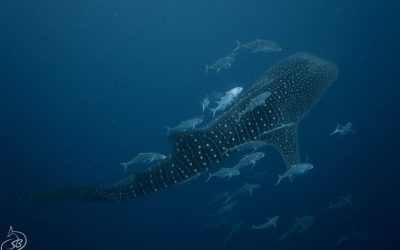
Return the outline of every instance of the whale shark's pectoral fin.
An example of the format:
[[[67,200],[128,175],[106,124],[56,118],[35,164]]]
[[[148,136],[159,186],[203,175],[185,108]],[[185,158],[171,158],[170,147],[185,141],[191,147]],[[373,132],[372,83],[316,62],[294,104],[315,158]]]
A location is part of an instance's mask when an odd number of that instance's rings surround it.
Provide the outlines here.
[[[300,163],[300,159],[299,146],[298,140],[297,125],[295,125],[288,128],[279,130],[263,135],[261,139],[275,147],[281,155],[285,163],[287,168],[289,168],[294,165]]]

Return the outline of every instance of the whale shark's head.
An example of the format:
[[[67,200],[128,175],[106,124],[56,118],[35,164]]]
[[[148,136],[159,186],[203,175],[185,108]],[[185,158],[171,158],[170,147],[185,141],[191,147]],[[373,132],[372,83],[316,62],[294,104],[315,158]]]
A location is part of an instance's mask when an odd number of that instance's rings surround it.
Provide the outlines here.
[[[302,52],[295,54],[284,59],[279,63],[271,67],[257,82],[261,89],[273,86],[272,97],[280,103],[280,107],[285,110],[291,121],[299,121],[307,112],[319,99],[323,94],[336,79],[338,76],[338,71],[337,66],[332,63],[311,54]]]

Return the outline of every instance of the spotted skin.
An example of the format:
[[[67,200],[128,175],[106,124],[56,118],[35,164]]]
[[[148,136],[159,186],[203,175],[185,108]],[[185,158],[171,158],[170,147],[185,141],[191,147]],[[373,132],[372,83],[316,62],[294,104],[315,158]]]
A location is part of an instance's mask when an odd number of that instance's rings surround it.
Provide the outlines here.
[[[194,131],[173,133],[168,136],[173,150],[171,155],[154,165],[151,169],[127,178],[109,187],[90,187],[67,189],[28,196],[25,200],[36,201],[75,200],[100,201],[107,201],[122,200],[144,196],[148,194],[160,191],[184,181],[207,170],[216,164],[231,156],[234,152],[223,153],[228,149],[246,142],[254,140],[263,140],[277,149],[280,153],[287,167],[299,163],[299,152],[297,132],[297,125],[338,75],[336,66],[315,56],[305,53],[300,53],[291,56],[271,67],[256,83],[250,90],[204,128]],[[245,109],[251,100],[265,91],[271,92],[271,96],[267,99],[265,103],[246,113],[237,122],[237,114]],[[295,126],[282,126],[291,123]],[[271,133],[263,133],[271,130]],[[286,128],[276,130],[280,127]]]

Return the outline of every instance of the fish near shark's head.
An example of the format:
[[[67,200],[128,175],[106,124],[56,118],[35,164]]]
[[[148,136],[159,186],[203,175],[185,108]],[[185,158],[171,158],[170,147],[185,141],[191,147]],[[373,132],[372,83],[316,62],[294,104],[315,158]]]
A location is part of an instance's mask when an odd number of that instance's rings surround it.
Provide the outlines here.
[[[233,95],[236,96],[240,94],[242,92],[243,88],[241,87],[236,87],[228,91],[228,93]]]

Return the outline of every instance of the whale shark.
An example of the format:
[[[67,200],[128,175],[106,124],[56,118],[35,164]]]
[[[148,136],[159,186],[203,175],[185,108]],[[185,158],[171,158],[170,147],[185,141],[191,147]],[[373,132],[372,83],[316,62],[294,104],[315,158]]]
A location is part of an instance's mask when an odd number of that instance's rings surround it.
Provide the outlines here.
[[[62,189],[29,195],[22,200],[31,201],[112,201],[132,199],[145,196],[169,188],[185,181],[193,176],[204,173],[212,168],[217,168],[218,164],[236,153],[227,150],[249,141],[264,141],[278,150],[287,168],[300,163],[298,135],[297,129],[299,123],[337,77],[338,73],[337,67],[332,63],[312,54],[306,53],[298,53],[285,58],[268,69],[247,92],[239,97],[207,125],[196,130],[188,131],[177,131],[169,134],[168,139],[171,146],[171,154],[148,169],[130,176],[111,185],[105,186],[86,186]],[[271,93],[266,102],[243,114],[239,122],[237,117],[251,102],[254,98],[265,92]],[[291,124],[291,126],[282,126],[282,124]]]

